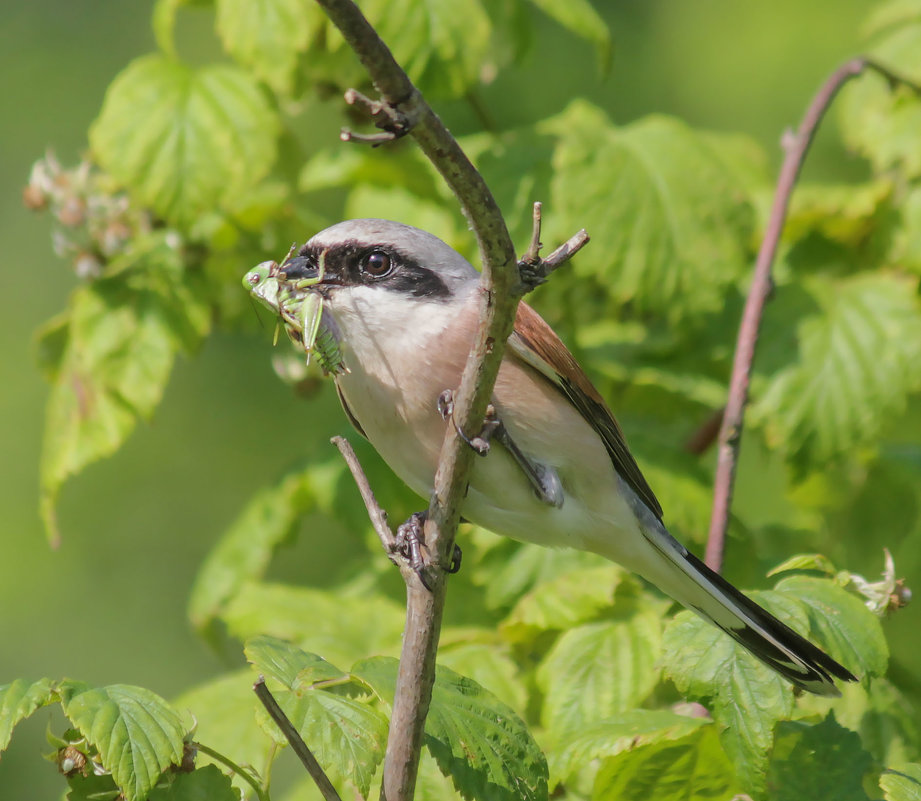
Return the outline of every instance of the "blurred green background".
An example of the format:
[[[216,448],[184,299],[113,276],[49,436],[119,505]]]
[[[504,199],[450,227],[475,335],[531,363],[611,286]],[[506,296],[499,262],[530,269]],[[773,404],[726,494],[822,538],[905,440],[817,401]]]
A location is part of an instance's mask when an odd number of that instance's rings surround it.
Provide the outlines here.
[[[0,444],[2,448],[0,593],[0,684],[17,677],[69,676],[97,683],[123,682],[144,685],[168,697],[220,670],[226,664],[195,637],[186,621],[185,606],[191,582],[204,554],[256,487],[273,479],[307,450],[310,430],[292,438],[290,423],[305,407],[270,372],[270,334],[211,337],[197,359],[180,361],[154,422],[141,426],[121,452],[65,486],[59,507],[64,542],[57,552],[48,548],[38,520],[38,463],[47,390],[35,365],[32,336],[37,325],[61,309],[74,281],[70,269],[51,254],[48,219],[26,212],[20,198],[32,162],[51,146],[66,166],[83,152],[87,127],[98,111],[107,84],[131,58],[153,49],[148,3],[120,3],[109,0],[35,0],[28,4],[6,1],[0,13],[0,237],[5,255],[0,273]],[[795,125],[820,82],[846,57],[859,52],[859,25],[871,3],[866,0],[781,1],[748,5],[733,0],[611,0],[596,4],[609,20],[615,43],[613,71],[601,78],[589,50],[549,23],[541,24],[529,65],[503,76],[482,93],[488,112],[501,128],[553,114],[576,95],[587,95],[621,122],[655,110],[680,115],[695,126],[746,132],[759,139],[778,164],[778,139],[786,126]],[[0,762],[0,800],[58,798],[64,785],[39,757],[47,713],[25,722]],[[832,179],[861,170],[836,144],[833,115],[816,144],[806,175]],[[439,109],[456,133],[470,132],[475,124],[466,108]],[[317,143],[335,141],[338,124],[332,112],[314,131]],[[874,576],[878,566],[848,566]]]

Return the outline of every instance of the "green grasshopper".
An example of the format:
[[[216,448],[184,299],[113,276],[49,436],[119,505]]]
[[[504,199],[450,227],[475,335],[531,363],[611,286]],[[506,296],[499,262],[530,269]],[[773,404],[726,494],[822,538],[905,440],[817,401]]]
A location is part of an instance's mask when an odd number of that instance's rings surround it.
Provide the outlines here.
[[[256,298],[279,316],[279,320],[292,340],[303,347],[309,363],[312,354],[316,353],[318,362],[325,373],[339,374],[346,370],[338,344],[329,329],[322,325],[323,307],[323,297],[310,288],[322,281],[325,270],[325,252],[319,259],[318,273],[315,278],[292,280],[286,277],[277,261],[262,262],[244,276],[243,285]],[[282,264],[290,258],[295,246],[292,247]]]

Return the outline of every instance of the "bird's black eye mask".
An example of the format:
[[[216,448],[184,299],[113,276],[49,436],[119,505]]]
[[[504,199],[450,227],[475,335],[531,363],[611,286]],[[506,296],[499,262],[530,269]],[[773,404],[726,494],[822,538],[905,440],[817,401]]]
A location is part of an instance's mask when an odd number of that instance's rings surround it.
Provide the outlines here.
[[[305,244],[299,252],[298,256],[290,260],[292,272],[302,272],[316,275],[321,253],[325,249],[325,275],[330,284],[357,285],[374,285],[395,292],[419,298],[448,298],[451,292],[437,272],[420,264],[399,250],[389,245],[375,245],[354,241],[348,241],[328,247]],[[288,272],[287,264],[284,269]]]

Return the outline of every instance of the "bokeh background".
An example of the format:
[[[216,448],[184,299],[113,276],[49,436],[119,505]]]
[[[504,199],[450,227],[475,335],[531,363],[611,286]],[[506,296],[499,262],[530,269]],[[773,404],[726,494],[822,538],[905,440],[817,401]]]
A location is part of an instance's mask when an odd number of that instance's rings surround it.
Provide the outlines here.
[[[0,434],[0,685],[16,677],[68,676],[96,683],[123,682],[147,686],[168,698],[227,665],[191,632],[184,611],[192,579],[209,547],[246,502],[254,488],[277,477],[303,454],[313,438],[306,420],[301,432],[296,422],[304,407],[270,371],[269,330],[250,336],[213,335],[197,357],[180,361],[155,420],[140,427],[117,456],[92,467],[64,488],[59,509],[64,543],[56,552],[48,547],[38,519],[38,466],[47,389],[34,363],[33,330],[62,306],[74,282],[71,270],[52,254],[48,220],[25,210],[20,197],[32,162],[50,147],[69,165],[84,152],[87,128],[97,113],[107,84],[131,58],[155,48],[149,25],[150,3],[103,0],[4,0],[0,9]],[[602,0],[596,4],[609,21],[615,44],[612,71],[601,77],[589,48],[544,20],[529,65],[502,76],[482,96],[497,127],[508,127],[552,114],[578,94],[587,95],[621,122],[655,110],[682,116],[694,126],[746,132],[761,141],[777,166],[781,131],[797,122],[820,81],[845,58],[859,52],[860,24],[870,0],[777,0],[769,4],[745,4],[732,0]],[[24,723],[0,761],[0,800],[58,798],[64,786],[39,756],[49,712]],[[836,144],[833,115],[817,141],[806,175],[830,179],[858,174],[862,167]],[[315,120],[312,136],[318,144],[335,141],[339,122],[332,107],[327,118]],[[471,132],[476,124],[466,107],[440,109],[455,132]],[[207,27],[198,32],[192,23],[184,48],[211,49]],[[340,414],[330,404],[313,413]]]

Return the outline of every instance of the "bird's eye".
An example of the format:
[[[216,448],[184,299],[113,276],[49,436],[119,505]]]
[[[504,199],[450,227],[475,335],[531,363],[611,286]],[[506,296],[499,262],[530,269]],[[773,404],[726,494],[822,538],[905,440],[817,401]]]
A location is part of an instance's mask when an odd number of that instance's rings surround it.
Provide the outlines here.
[[[390,255],[383,251],[375,250],[366,254],[361,261],[361,271],[371,276],[377,278],[387,275],[393,269],[393,264]]]

